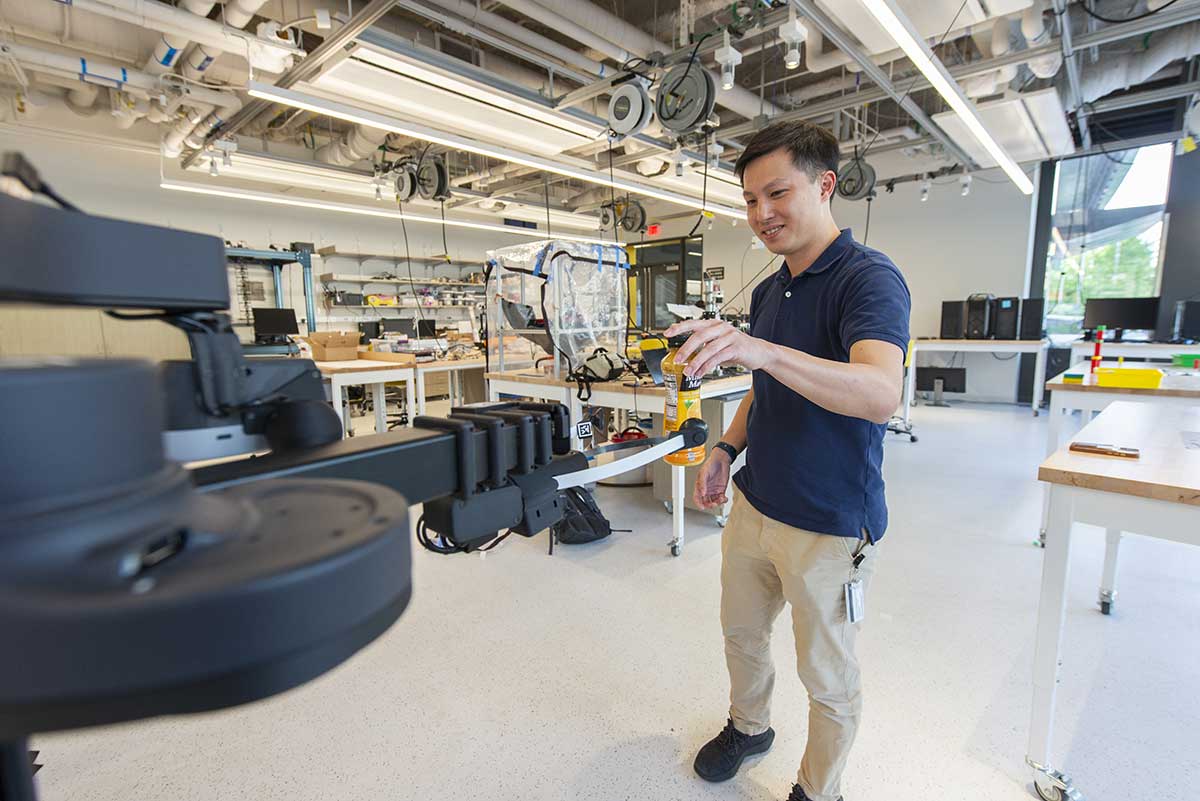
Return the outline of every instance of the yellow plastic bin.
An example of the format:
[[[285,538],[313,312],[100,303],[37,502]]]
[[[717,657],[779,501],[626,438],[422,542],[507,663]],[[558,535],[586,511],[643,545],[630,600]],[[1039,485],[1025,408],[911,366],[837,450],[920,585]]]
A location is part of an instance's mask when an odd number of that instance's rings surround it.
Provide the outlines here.
[[[1099,367],[1095,372],[1097,385],[1110,387],[1156,389],[1160,386],[1163,375],[1162,370],[1150,368],[1115,368]]]

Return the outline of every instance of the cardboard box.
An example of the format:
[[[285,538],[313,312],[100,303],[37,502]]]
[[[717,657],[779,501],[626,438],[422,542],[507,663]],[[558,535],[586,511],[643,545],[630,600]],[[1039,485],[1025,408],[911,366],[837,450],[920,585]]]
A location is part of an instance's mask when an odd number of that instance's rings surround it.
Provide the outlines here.
[[[352,360],[356,359],[358,353],[357,349],[361,334],[358,332],[332,331],[313,332],[306,338],[312,348],[314,361],[329,361]]]
[[[358,351],[358,358],[366,360],[391,362],[400,367],[411,367],[416,365],[417,361],[415,355],[410,353],[394,353],[371,351]]]

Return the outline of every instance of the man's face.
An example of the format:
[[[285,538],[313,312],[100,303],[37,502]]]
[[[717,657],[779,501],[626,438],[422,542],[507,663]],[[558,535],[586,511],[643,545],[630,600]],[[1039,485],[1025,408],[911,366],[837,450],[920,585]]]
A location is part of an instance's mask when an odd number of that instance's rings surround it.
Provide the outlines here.
[[[747,219],[751,229],[773,253],[786,255],[802,249],[817,229],[817,222],[832,193],[836,180],[834,173],[827,171],[815,181],[804,171],[796,167],[789,152],[783,147],[750,162],[743,174],[743,192],[747,205]]]

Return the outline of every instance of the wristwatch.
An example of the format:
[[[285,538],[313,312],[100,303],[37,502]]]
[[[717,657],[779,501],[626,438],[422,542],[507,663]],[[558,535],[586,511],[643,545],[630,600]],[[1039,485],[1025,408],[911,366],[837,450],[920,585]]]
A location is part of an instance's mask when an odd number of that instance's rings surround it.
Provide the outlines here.
[[[726,453],[730,457],[731,463],[737,459],[738,455],[738,451],[735,447],[728,443],[723,441],[719,441],[713,446],[714,450],[719,449]]]

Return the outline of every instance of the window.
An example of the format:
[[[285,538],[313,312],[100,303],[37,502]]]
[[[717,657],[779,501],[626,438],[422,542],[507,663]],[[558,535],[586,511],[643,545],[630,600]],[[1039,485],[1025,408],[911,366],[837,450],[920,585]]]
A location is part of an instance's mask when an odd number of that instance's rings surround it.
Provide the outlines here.
[[[1081,334],[1085,302],[1090,298],[1153,297],[1158,295],[1165,220],[1164,214],[1172,157],[1172,144],[1164,144],[1058,161],[1056,168],[1044,289],[1046,301],[1045,328],[1055,344],[1063,344]]]

